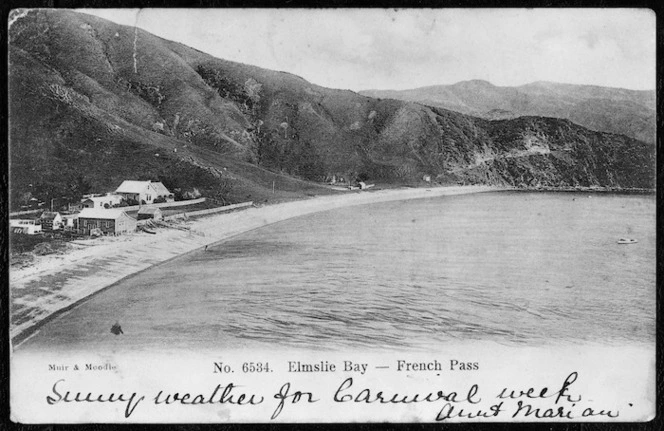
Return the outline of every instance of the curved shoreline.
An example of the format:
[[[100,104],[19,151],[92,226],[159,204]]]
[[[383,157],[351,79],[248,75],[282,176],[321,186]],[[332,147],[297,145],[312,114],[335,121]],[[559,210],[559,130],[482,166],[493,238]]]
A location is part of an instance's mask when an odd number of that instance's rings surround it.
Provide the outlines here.
[[[460,186],[452,187],[413,188],[382,190],[331,195],[249,209],[231,213],[208,216],[188,222],[189,231],[172,229],[159,231],[157,235],[135,234],[99,241],[61,256],[46,257],[27,270],[10,271],[10,287],[12,318],[18,309],[29,315],[18,323],[11,321],[10,336],[13,348],[17,347],[47,323],[85,302],[95,295],[141,272],[197,251],[206,246],[218,244],[241,234],[275,223],[292,218],[339,208],[384,202],[508,190],[513,188],[485,186]]]

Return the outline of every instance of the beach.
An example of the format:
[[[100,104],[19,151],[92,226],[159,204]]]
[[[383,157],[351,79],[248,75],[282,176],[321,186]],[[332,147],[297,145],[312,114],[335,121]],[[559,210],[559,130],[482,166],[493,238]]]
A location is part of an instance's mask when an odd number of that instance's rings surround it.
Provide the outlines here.
[[[452,187],[411,188],[344,193],[339,195],[314,197],[310,199],[252,208],[246,210],[189,220],[180,225],[188,229],[158,229],[155,235],[140,232],[114,237],[106,237],[90,241],[73,241],[67,253],[59,255],[37,256],[31,264],[22,268],[10,270],[11,322],[10,335],[15,347],[43,323],[59,313],[74,307],[93,295],[132,275],[175,258],[258,228],[295,217],[350,206],[392,201],[503,190],[506,188],[484,186],[460,186]]]

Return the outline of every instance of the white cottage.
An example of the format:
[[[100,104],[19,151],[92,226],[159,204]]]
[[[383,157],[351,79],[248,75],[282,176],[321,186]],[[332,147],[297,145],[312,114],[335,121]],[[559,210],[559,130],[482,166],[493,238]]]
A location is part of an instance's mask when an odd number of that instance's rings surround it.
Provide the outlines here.
[[[129,199],[137,201],[140,204],[151,204],[158,195],[158,190],[151,181],[140,181],[126,180],[116,189],[115,193],[122,196],[125,199],[129,200]]]
[[[168,202],[173,202],[174,200],[174,194],[169,191],[161,182],[153,182],[152,184],[157,192],[157,197],[161,197],[165,199],[167,203]]]

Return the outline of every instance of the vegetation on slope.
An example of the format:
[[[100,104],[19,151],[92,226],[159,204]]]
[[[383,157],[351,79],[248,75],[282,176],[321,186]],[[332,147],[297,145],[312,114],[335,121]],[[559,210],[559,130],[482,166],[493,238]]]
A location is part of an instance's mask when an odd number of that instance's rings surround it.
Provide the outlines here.
[[[488,121],[442,109],[394,100],[375,99],[350,92],[319,87],[293,75],[221,60],[175,42],[166,41],[148,33],[75,12],[60,10],[33,10],[17,20],[10,28],[10,121],[11,205],[16,208],[29,199],[73,201],[85,193],[114,190],[125,179],[156,179],[182,194],[195,191],[220,202],[280,200],[332,192],[318,184],[333,177],[400,183],[419,181],[427,175],[440,183],[473,183],[530,185],[596,185],[620,187],[653,187],[654,178],[654,148],[631,138],[590,131],[566,121],[535,117],[501,121]]]
[[[655,91],[640,91],[585,85],[562,84],[550,82],[538,82],[516,87],[500,87],[483,80],[471,80],[449,85],[433,86],[401,91],[387,90],[368,90],[360,93],[368,96],[394,99],[419,103],[451,110],[488,119],[508,119],[520,116],[542,116],[566,119],[593,130],[621,134],[650,143],[654,143],[656,127],[655,98]]]

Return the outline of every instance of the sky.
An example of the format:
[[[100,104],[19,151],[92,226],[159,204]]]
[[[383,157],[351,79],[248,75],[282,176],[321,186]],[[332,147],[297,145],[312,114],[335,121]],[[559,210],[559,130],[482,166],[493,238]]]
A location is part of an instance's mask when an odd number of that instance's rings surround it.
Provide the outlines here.
[[[327,87],[358,91],[372,89],[406,89],[480,79],[502,86],[515,86],[537,81],[547,81],[649,90],[656,86],[656,29],[654,12],[646,9],[304,9],[80,9],[85,13],[93,14],[120,24],[138,27],[166,39],[177,41],[220,58],[296,74],[313,83]]]

